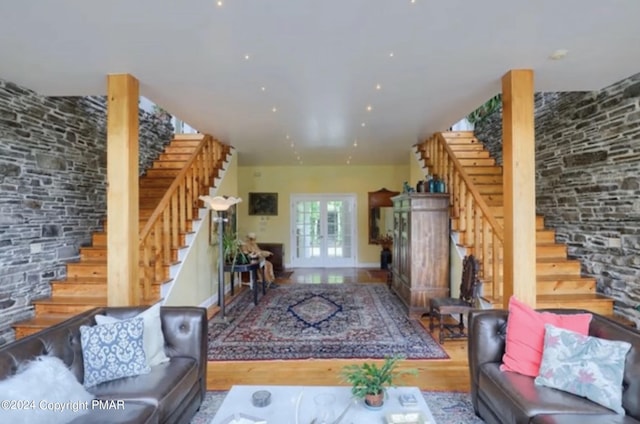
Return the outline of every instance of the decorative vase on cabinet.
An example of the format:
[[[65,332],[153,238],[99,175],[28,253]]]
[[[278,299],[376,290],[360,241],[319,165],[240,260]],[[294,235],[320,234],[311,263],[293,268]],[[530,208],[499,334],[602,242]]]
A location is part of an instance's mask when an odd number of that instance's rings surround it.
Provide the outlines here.
[[[429,302],[432,297],[449,297],[449,195],[438,193],[410,193],[393,197],[394,209],[394,237],[392,270],[393,278],[391,287],[407,307],[409,316],[418,318],[429,311]]]

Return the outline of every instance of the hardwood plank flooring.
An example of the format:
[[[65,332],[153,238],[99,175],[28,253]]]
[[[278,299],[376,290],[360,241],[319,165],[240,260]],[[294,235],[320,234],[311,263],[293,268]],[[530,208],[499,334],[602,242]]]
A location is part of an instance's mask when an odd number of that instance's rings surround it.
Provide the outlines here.
[[[305,360],[243,361],[209,361],[207,373],[207,390],[228,390],[233,384],[270,385],[347,385],[340,381],[339,372],[344,365],[365,362],[361,360],[332,359],[315,360]],[[402,384],[416,386],[424,390],[469,391],[469,378],[466,340],[446,340],[443,347],[451,359],[441,360],[403,360],[401,367],[418,369],[418,375],[405,378]],[[364,268],[337,268],[315,269],[296,269],[288,280],[275,280],[279,284],[311,284],[325,282],[335,283],[372,282],[385,282],[385,280],[372,278]],[[217,314],[217,308],[211,308],[209,312],[210,316]],[[428,328],[428,317],[422,317],[422,323]],[[434,338],[438,339],[437,329]]]

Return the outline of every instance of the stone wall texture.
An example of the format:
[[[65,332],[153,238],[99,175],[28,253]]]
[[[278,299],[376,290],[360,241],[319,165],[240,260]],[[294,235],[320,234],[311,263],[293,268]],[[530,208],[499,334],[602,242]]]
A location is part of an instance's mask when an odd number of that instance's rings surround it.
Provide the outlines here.
[[[79,247],[90,245],[92,232],[101,230],[106,213],[106,97],[45,97],[25,88],[0,79],[0,345],[13,339],[12,323],[29,318],[33,315],[30,300],[50,296],[50,281],[64,278],[66,273],[65,263],[79,259]],[[140,168],[143,173],[172,138],[173,128],[169,122],[140,110]]]
[[[626,79],[599,91],[575,93],[545,93],[536,95],[536,173],[537,213],[545,215],[545,225],[556,230],[556,241],[568,244],[569,257],[581,259],[583,275],[596,277],[597,291],[616,298],[615,311],[640,324],[640,178],[640,73]],[[501,162],[501,110],[476,125],[476,135]]]

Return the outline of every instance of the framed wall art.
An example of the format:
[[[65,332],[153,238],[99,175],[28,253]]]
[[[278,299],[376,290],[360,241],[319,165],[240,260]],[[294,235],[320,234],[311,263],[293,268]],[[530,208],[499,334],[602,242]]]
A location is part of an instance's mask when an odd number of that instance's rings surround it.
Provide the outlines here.
[[[248,215],[261,215],[274,216],[278,215],[278,193],[253,193],[249,192],[249,207]]]

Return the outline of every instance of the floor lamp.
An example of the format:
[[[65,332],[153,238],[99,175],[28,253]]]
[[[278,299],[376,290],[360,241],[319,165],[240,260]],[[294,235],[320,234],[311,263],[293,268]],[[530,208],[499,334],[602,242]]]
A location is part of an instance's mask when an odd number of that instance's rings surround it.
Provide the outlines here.
[[[220,302],[220,312],[217,318],[218,321],[226,321],[225,310],[225,298],[224,275],[224,255],[223,244],[224,224],[229,219],[225,217],[226,213],[230,207],[242,201],[242,199],[233,197],[221,196],[209,197],[211,196],[200,196],[199,198],[204,201],[206,205],[217,213],[217,215],[214,219],[218,224],[219,249],[218,282],[218,295]]]

